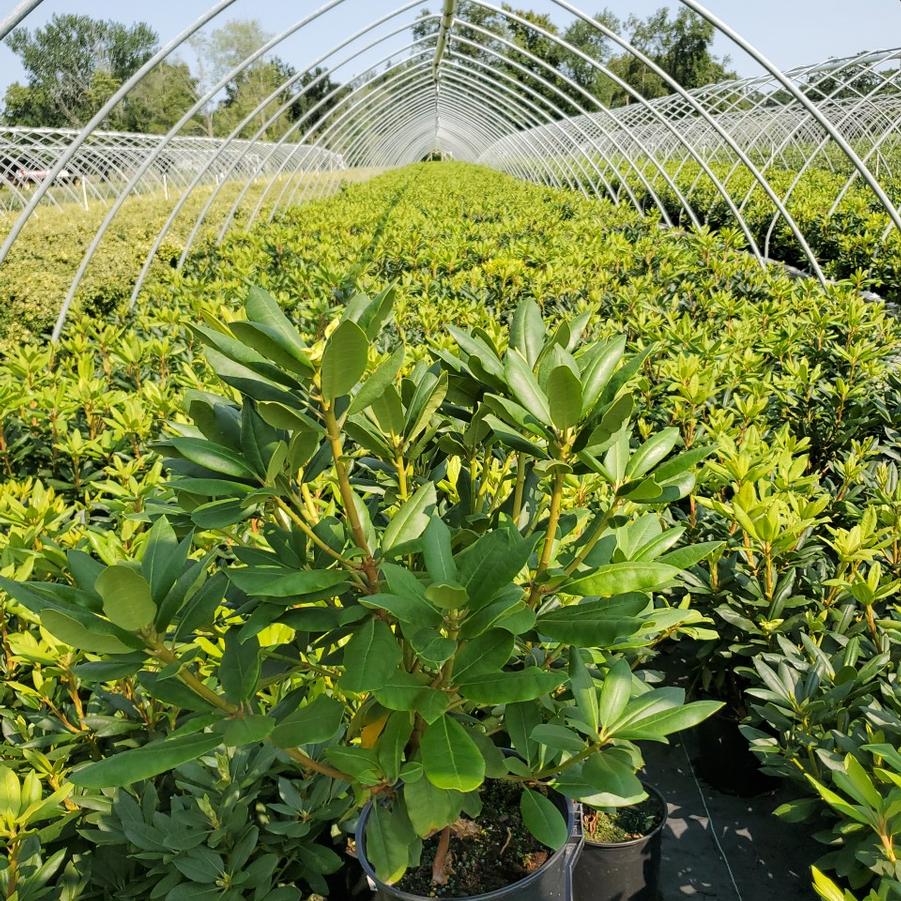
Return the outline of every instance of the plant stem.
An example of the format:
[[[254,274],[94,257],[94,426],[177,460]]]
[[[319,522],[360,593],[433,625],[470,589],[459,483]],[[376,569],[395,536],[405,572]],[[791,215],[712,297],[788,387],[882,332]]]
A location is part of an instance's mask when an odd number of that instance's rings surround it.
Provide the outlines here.
[[[595,526],[591,534],[582,547],[564,571],[567,576],[571,576],[587,557],[600,539],[605,531],[615,511],[619,504],[619,499],[615,497],[609,508],[599,520]]]
[[[240,708],[205,685],[195,674],[183,666],[178,673],[179,679],[196,694],[213,706],[232,717],[240,713]],[[342,781],[353,782],[352,777],[328,765],[315,760],[298,749],[283,749],[288,756],[305,768]],[[145,640],[157,659],[167,664],[177,662],[178,656],[154,635],[143,635]]]
[[[379,584],[379,574],[360,521],[354,501],[353,493],[344,459],[343,446],[341,440],[340,429],[332,407],[324,404],[323,411],[325,418],[327,438],[330,446],[345,514],[355,542],[364,555],[363,567],[370,593],[377,593]]]
[[[333,549],[316,534],[306,521],[281,498],[277,496],[276,502],[279,507],[305,535],[308,539],[324,552],[335,559],[346,569],[356,577],[358,570],[352,561]],[[358,587],[365,587],[359,581]]]
[[[518,524],[522,511],[526,472],[526,462],[521,452],[518,456],[516,480],[513,505],[513,520],[514,524]]]
[[[537,604],[542,592],[539,580],[548,568],[552,558],[557,529],[561,512],[564,477],[563,471],[556,471],[554,477],[547,528],[541,556],[533,580],[527,603],[534,608]]]
[[[449,847],[451,830],[450,826],[446,826],[440,833],[438,845],[433,862],[432,871],[432,883],[436,885],[445,885],[448,880],[448,872],[447,874]]]

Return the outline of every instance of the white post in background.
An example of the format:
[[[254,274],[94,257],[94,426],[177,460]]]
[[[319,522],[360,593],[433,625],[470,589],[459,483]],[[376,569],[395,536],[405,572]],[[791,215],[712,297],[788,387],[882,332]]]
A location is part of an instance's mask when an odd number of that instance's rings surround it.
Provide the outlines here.
[[[162,176],[164,193],[165,200],[168,201],[169,199],[169,193],[167,175],[164,171]]]
[[[89,210],[88,198],[87,193],[87,177],[88,176],[84,175],[81,180],[82,193],[83,203],[85,211]]]

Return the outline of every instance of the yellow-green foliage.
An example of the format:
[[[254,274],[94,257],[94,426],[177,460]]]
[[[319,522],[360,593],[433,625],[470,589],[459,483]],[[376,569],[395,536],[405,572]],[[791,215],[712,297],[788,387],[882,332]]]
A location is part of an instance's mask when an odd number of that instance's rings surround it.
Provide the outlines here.
[[[774,771],[802,779],[800,792],[812,793],[804,774],[823,781],[843,755],[869,741],[899,742],[895,691],[898,614],[893,602],[901,576],[901,490],[898,480],[901,328],[882,303],[866,303],[849,282],[821,288],[813,280],[791,279],[780,266],[762,267],[744,250],[736,230],[662,231],[656,219],[608,202],[539,187],[462,164],[422,164],[356,185],[195,253],[181,273],[163,265],[133,316],[113,301],[109,315],[77,311],[54,351],[35,339],[12,346],[0,364],[0,576],[65,580],[65,550],[78,547],[110,565],[141,552],[150,519],[168,504],[166,476],[151,445],[168,420],[181,420],[186,389],[223,391],[186,325],[237,319],[250,284],[270,288],[308,338],[320,336],[337,308],[355,293],[397,285],[396,318],[380,350],[401,339],[410,361],[423,357],[425,346],[453,347],[446,326],[482,327],[498,345],[506,343],[505,325],[520,298],[534,298],[554,323],[589,312],[585,339],[625,332],[629,353],[650,349],[635,382],[637,431],[645,437],[661,426],[675,426],[685,448],[714,447],[694,492],[677,510],[689,540],[722,542],[721,556],[695,573],[692,604],[713,618],[721,637],[697,649],[708,688],[748,704],[782,678],[804,684],[801,702],[786,688],[784,709],[757,738]],[[92,660],[38,631],[32,615],[3,597],[0,659],[6,681],[0,692],[7,762],[21,774],[42,767],[49,785],[63,784],[73,763],[107,754],[123,735],[142,741],[169,712],[133,677],[96,687],[78,666]],[[857,886],[874,875],[860,860],[878,859],[880,845],[847,845]],[[197,544],[225,554],[234,536],[227,527],[197,534]],[[75,793],[69,818],[80,823],[82,797]],[[46,840],[65,848],[72,826]],[[757,679],[750,668],[763,660],[775,667]],[[220,654],[213,631],[203,654]],[[30,752],[38,746],[53,759],[45,764]],[[590,498],[567,495],[567,503],[589,505]],[[42,267],[37,244],[30,265]]]
[[[87,210],[72,202],[56,207],[43,205],[31,216],[0,269],[0,297],[4,298],[0,318],[0,347],[11,346],[30,335],[37,336],[51,327],[86,251],[109,209],[109,203],[93,200]],[[180,197],[174,192],[167,201],[162,192],[128,198],[111,223],[87,269],[75,299],[75,307],[102,318],[128,301],[136,278],[155,239]],[[177,263],[187,238],[214,188],[201,187],[192,192],[155,255],[149,275],[150,284]],[[220,189],[207,215],[198,240],[211,237],[227,215],[244,184],[230,181]],[[247,191],[235,220],[239,226],[253,208],[270,182],[262,179]],[[325,190],[332,191],[345,181],[369,177],[369,171],[307,177],[322,182]],[[0,218],[0,235],[5,236],[17,216],[9,212]],[[282,177],[267,196],[266,205],[278,197],[287,177]],[[263,210],[264,220],[268,212],[268,205]]]

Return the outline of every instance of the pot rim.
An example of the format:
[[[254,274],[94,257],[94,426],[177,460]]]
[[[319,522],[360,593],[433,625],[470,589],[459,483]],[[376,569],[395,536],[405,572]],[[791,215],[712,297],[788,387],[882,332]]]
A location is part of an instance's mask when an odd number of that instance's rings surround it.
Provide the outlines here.
[[[668,820],[668,808],[666,800],[662,793],[654,786],[648,783],[642,783],[648,794],[657,798],[663,809],[663,816],[658,824],[647,834],[624,842],[600,842],[592,840],[586,833],[584,837],[584,842],[587,847],[606,849],[629,848],[651,840],[664,828]]]
[[[567,842],[550,855],[538,869],[524,877],[503,887],[490,892],[473,895],[459,896],[448,901],[498,901],[505,898],[515,899],[516,892],[540,878],[549,867],[567,854],[576,826],[576,806],[573,801],[551,788],[548,793],[558,796],[565,803],[568,834]],[[407,892],[379,880],[365,853],[365,829],[373,804],[371,799],[364,807],[358,820],[355,835],[357,858],[367,876],[379,889],[393,894],[401,901],[429,901],[429,897]]]

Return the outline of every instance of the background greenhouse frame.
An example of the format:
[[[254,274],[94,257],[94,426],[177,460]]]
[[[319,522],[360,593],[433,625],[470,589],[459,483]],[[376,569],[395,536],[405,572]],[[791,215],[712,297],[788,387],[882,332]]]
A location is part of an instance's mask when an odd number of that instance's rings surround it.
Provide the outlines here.
[[[108,114],[158,65],[173,55],[195,35],[221,21],[236,0],[220,0],[168,42],[128,79],[81,130],[0,129],[8,228],[0,248],[0,266],[41,205],[103,204],[104,216],[74,271],[51,337],[58,339],[80,286],[103,239],[128,197],[160,191],[173,206],[134,280],[130,302],[137,302],[155,257],[190,197],[201,187],[210,189],[192,224],[176,265],[181,267],[195,247],[209,213],[227,183],[238,191],[216,232],[218,242],[240,221],[242,227],[333,191],[347,178],[402,166],[433,155],[484,164],[523,179],[657,211],[664,224],[700,226],[706,217],[692,206],[679,176],[688,166],[698,169],[691,186],[708,180],[761,265],[769,258],[770,237],[780,224],[789,229],[811,274],[826,282],[820,261],[787,205],[806,170],[816,165],[843,175],[830,215],[853,186],[862,186],[889,217],[883,240],[901,227],[901,214],[881,185],[894,176],[890,151],[898,141],[897,121],[901,110],[901,49],[885,49],[784,71],[697,0],[680,0],[680,4],[703,18],[762,71],[760,75],[687,90],[624,37],[565,0],[553,0],[560,13],[586,24],[662,80],[672,93],[649,100],[600,61],[518,14],[481,0],[444,0],[441,10],[424,15],[428,0],[411,0],[363,25],[285,79],[224,138],[211,139],[186,136],[185,125],[236,76],[323,17],[343,15],[354,5],[346,0],[330,0],[268,39],[208,89],[163,137],[103,131]],[[631,101],[613,110],[538,56],[465,19],[466,10],[474,7],[505,18],[558,46],[616,83]],[[338,74],[350,89],[334,88],[275,140],[262,140],[286,106],[282,105],[247,139],[238,137],[285,91],[316,70],[321,72],[291,97],[309,96],[328,74]],[[763,242],[754,237],[745,213],[754,191],[764,193],[773,214]],[[27,0],[10,11],[0,26],[0,38],[27,21],[42,0]],[[781,166],[795,174],[787,186],[771,179]],[[502,69],[522,71],[529,81],[510,78]],[[414,25],[428,32],[416,38]],[[479,49],[479,58],[461,51]]]

